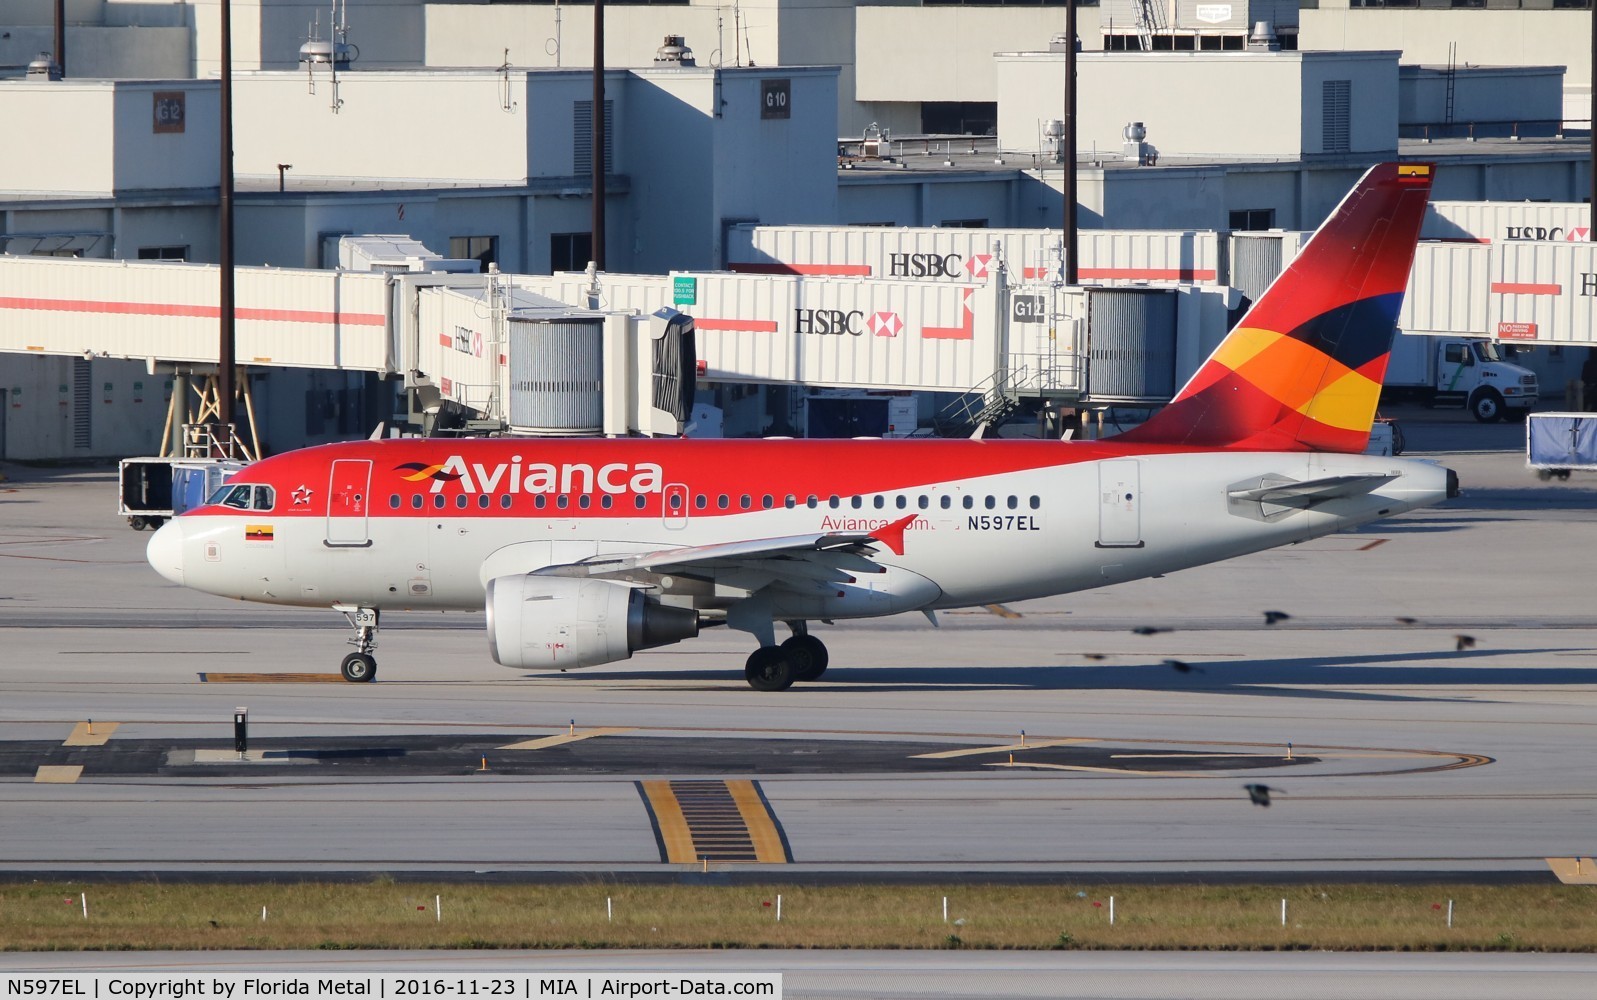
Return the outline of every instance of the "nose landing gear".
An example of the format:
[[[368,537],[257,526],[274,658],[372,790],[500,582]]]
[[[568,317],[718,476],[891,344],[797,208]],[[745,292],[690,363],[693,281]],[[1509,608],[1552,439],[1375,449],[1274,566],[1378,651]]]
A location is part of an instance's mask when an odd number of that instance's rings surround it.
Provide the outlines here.
[[[379,625],[379,613],[377,609],[346,605],[334,605],[334,609],[344,615],[357,634],[347,642],[356,647],[356,651],[347,655],[341,663],[340,672],[345,680],[351,682],[371,682],[375,677],[377,664],[375,658],[371,655],[376,646],[376,635]]]

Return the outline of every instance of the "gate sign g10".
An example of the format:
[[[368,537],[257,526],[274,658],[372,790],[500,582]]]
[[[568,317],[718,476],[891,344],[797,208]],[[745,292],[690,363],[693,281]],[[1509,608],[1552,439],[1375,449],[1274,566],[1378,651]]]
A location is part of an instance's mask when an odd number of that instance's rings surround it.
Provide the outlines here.
[[[1046,310],[1043,295],[1017,294],[1012,297],[1012,321],[1016,323],[1028,323],[1039,324],[1046,321]]]
[[[767,79],[761,81],[761,119],[790,119],[790,100],[791,88],[789,79]]]

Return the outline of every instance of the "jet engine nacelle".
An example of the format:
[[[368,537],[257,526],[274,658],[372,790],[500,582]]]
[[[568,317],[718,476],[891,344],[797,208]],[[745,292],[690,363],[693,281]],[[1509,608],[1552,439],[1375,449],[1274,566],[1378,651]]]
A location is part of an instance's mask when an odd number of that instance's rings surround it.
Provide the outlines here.
[[[499,577],[488,582],[486,590],[487,631],[494,661],[511,668],[568,668],[594,665],[625,659],[638,650],[669,644],[698,635],[698,614],[690,609],[667,607],[649,599],[641,590],[611,581],[528,575]]]

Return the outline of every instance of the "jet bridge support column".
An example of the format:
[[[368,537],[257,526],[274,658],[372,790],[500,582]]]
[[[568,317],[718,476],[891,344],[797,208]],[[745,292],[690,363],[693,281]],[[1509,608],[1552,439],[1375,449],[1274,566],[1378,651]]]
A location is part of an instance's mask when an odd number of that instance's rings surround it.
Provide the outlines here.
[[[168,436],[162,454],[175,458],[182,458],[185,453],[184,426],[188,421],[189,394],[191,390],[188,372],[178,371],[173,373],[171,401],[169,409]]]

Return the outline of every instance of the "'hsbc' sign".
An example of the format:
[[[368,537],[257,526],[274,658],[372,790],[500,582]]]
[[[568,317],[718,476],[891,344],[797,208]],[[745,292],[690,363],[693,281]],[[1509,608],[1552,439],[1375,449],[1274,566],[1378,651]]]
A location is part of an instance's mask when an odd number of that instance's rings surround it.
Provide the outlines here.
[[[907,253],[889,253],[889,277],[905,277],[909,278],[932,277],[948,277],[957,275],[963,269],[963,257],[959,254]]]
[[[795,333],[801,335],[813,334],[818,335],[847,335],[862,336],[865,329],[865,317],[863,312],[858,310],[812,309],[795,309]]]
[[[1582,242],[1587,241],[1590,231],[1587,227],[1578,227],[1567,229],[1559,227],[1508,226],[1506,230],[1506,239],[1512,241],[1553,241]]]

